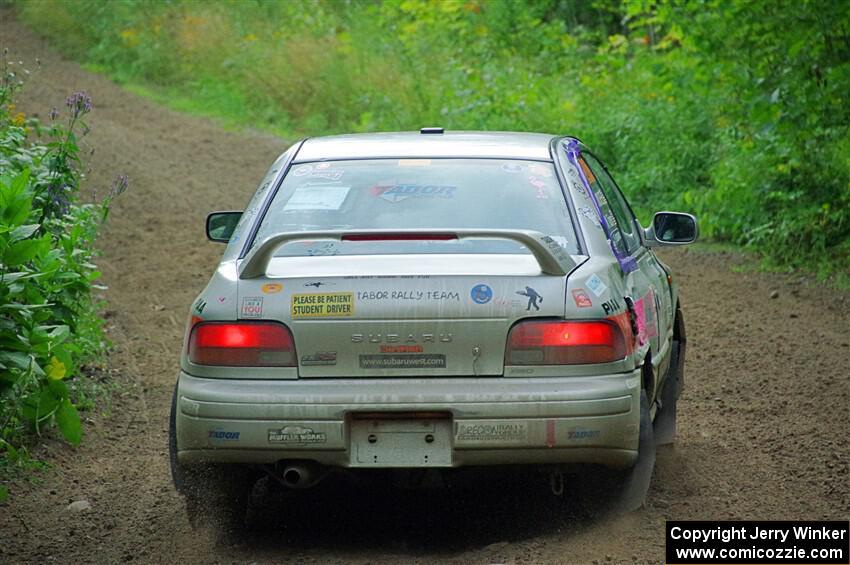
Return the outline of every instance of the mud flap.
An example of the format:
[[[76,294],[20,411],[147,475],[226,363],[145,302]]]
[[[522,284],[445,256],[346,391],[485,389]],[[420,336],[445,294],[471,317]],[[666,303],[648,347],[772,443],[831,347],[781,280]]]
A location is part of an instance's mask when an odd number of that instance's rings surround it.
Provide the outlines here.
[[[621,479],[621,487],[619,499],[615,504],[615,512],[628,512],[639,509],[645,502],[655,464],[656,454],[654,435],[646,392],[642,389],[640,401],[640,423],[638,459],[633,467],[625,472]]]
[[[172,479],[175,487],[178,493],[182,493],[183,485],[183,480],[182,471],[177,460],[176,433],[177,385],[175,385],[172,397],[171,407],[169,421],[168,440],[169,460]]]
[[[674,340],[671,355],[670,367],[661,396],[661,406],[653,423],[655,444],[658,446],[674,444],[677,418],[677,401],[680,391],[679,358],[680,350],[679,343]]]
[[[597,518],[629,512],[639,509],[645,502],[654,468],[656,451],[653,430],[646,393],[642,389],[640,401],[640,422],[638,458],[634,465],[627,469],[614,469],[598,466],[584,470],[575,477],[578,484],[577,492],[580,502],[589,514]]]
[[[176,489],[185,499],[188,520],[193,528],[209,525],[215,526],[223,535],[238,534],[244,525],[253,480],[246,466],[226,465],[202,465],[190,468],[182,467],[177,459],[176,432],[177,386],[173,393],[169,427],[169,456],[172,478]]]

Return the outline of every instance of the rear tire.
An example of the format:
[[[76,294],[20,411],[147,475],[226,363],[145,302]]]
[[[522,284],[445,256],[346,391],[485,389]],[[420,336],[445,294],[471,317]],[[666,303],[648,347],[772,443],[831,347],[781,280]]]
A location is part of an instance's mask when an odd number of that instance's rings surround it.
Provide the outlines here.
[[[630,512],[639,509],[645,502],[654,469],[656,456],[654,433],[646,390],[641,390],[640,399],[640,421],[638,455],[638,459],[632,467],[624,471],[617,473],[614,479],[614,492],[618,495],[614,508],[615,512],[620,513]]]
[[[648,400],[645,389],[640,392],[640,422],[638,452],[638,457],[633,466],[626,469],[613,469],[605,467],[596,467],[587,469],[577,478],[579,482],[579,498],[588,513],[597,517],[612,513],[617,514],[630,512],[639,509],[645,502],[655,464],[655,444]]]
[[[176,489],[185,498],[187,517],[192,527],[213,526],[228,535],[240,532],[244,528],[247,509],[253,483],[251,471],[247,466],[218,464],[204,464],[189,466],[181,465],[177,457],[176,429],[177,387],[175,386],[172,401],[169,428],[169,455],[172,478]]]

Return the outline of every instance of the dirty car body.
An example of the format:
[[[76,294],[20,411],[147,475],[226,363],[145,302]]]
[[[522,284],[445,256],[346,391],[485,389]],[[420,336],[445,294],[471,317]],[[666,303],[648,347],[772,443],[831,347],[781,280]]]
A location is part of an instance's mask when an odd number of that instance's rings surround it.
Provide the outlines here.
[[[609,172],[576,138],[523,133],[432,133],[367,134],[309,139],[295,144],[273,164],[244,213],[213,214],[207,219],[210,239],[228,241],[221,263],[191,309],[172,415],[172,463],[179,489],[192,469],[218,464],[260,469],[292,487],[313,482],[316,469],[427,468],[529,464],[597,464],[625,471],[635,466],[641,447],[641,414],[650,421],[675,410],[684,359],[684,326],[673,276],[651,247],[687,243],[696,238],[696,220],[686,214],[658,213],[649,229],[641,227]]]

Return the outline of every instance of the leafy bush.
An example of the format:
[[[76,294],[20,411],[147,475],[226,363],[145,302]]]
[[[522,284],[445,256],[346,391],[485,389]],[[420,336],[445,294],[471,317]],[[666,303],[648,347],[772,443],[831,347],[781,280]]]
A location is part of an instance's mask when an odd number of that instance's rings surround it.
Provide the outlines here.
[[[229,122],[269,128],[288,136],[357,131],[406,130],[437,124],[452,129],[530,130],[577,134],[602,156],[647,221],[650,210],[681,207],[699,214],[703,235],[756,248],[777,264],[846,271],[850,262],[850,110],[850,4],[844,0],[753,2],[749,0],[538,0],[529,3],[512,0],[306,0],[286,2],[170,2],[81,0],[67,3],[19,2],[22,17],[86,62],[122,81],[144,86],[157,97],[182,109],[225,117]]]
[[[77,406],[83,399],[85,366],[100,360],[108,346],[91,289],[100,274],[93,263],[95,237],[108,212],[111,199],[127,187],[126,177],[119,178],[109,196],[94,205],[77,200],[81,182],[78,136],[89,130],[83,120],[93,107],[85,92],[77,92],[67,99],[64,120],[55,108],[50,113],[51,122],[47,128],[15,111],[13,96],[22,83],[16,75],[23,70],[3,56],[0,88],[0,454],[6,465],[26,461],[25,439],[30,432],[40,433],[55,423],[67,441],[75,445],[81,441],[82,430]],[[48,142],[30,141],[40,133]]]

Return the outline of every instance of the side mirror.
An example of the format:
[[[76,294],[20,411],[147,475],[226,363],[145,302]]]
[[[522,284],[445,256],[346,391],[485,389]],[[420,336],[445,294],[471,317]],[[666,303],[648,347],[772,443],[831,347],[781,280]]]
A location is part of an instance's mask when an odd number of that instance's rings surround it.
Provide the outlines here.
[[[651,227],[644,229],[644,241],[647,247],[655,247],[663,245],[682,245],[692,243],[698,238],[698,226],[696,218],[690,214],[675,212],[658,212],[654,215]]]
[[[242,215],[241,211],[222,211],[209,213],[206,220],[206,236],[210,241],[227,243],[231,238]]]

